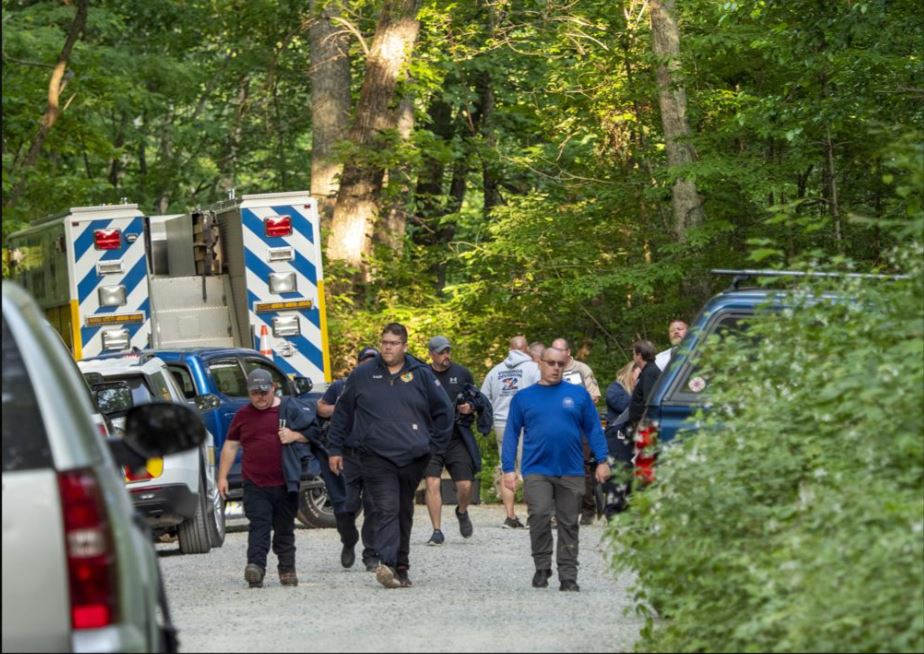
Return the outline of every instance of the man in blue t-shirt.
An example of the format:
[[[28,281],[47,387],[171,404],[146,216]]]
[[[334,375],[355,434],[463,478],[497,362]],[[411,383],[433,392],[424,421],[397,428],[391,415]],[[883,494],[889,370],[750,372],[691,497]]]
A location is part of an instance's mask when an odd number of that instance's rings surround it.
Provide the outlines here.
[[[554,509],[558,525],[557,565],[561,591],[578,591],[577,577],[579,516],[584,489],[584,462],[582,439],[585,433],[598,462],[594,475],[601,484],[610,476],[610,469],[606,461],[608,451],[605,437],[600,426],[599,417],[590,395],[583,386],[562,382],[562,374],[568,361],[568,353],[556,348],[546,348],[539,363],[541,381],[516,393],[511,403],[503,441],[502,454],[503,483],[512,490],[516,487],[515,461],[521,429],[523,433],[523,446],[521,467],[528,510],[531,547],[536,570],[532,582],[533,587],[542,588],[548,586],[553,548],[551,517]]]

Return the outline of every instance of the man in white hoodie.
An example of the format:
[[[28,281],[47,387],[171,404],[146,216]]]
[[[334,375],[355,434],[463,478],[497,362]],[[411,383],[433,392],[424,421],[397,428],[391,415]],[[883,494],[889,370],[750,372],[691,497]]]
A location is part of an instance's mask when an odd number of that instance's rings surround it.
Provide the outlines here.
[[[528,343],[524,336],[514,336],[509,342],[509,352],[507,358],[492,369],[485,377],[481,391],[491,402],[493,411],[494,427],[499,453],[501,449],[510,403],[517,392],[539,381],[540,373],[537,365],[529,354]],[[514,505],[515,491],[501,484],[501,498],[507,514],[503,527],[508,528],[525,528],[515,514]],[[516,458],[516,467],[518,482],[522,451],[522,440]]]

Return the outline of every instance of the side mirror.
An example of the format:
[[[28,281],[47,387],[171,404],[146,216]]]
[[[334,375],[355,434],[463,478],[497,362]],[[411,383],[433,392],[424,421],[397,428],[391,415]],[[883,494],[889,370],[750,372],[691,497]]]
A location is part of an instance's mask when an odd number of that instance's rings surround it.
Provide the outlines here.
[[[305,395],[311,391],[313,387],[313,382],[309,377],[297,376],[293,378],[296,390],[296,395],[299,396]]]
[[[123,440],[130,447],[139,453],[148,457],[165,456],[200,446],[207,439],[207,432],[201,420],[194,410],[187,406],[172,403],[156,402],[133,407],[126,415]]]
[[[215,394],[208,394],[204,395],[198,395],[189,402],[194,404],[199,411],[203,412],[220,407],[221,401]]]

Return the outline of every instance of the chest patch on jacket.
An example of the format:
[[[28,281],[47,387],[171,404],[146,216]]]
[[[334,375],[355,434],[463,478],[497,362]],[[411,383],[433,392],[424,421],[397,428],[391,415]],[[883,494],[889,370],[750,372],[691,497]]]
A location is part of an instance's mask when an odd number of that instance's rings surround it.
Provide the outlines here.
[[[408,383],[412,381],[414,378],[414,376],[412,372],[409,371],[401,375],[400,379],[404,382]]]

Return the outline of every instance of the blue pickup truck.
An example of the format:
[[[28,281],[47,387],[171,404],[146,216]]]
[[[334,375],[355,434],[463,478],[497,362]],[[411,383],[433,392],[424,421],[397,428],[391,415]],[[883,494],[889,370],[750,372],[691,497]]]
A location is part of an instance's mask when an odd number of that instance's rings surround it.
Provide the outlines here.
[[[164,361],[188,400],[194,401],[200,410],[202,419],[208,429],[214,435],[216,455],[220,453],[234,413],[249,401],[246,385],[246,374],[257,368],[265,369],[271,374],[282,394],[304,401],[316,402],[321,393],[312,393],[312,381],[304,377],[289,378],[267,357],[254,350],[242,348],[192,348],[184,349],[147,351],[143,354],[156,356]],[[320,475],[320,463],[314,459],[302,481],[299,497],[298,519],[307,526],[318,528],[335,527],[334,513],[324,482]],[[227,511],[229,518],[241,514],[242,493],[240,459],[239,454],[229,474],[229,495]]]

